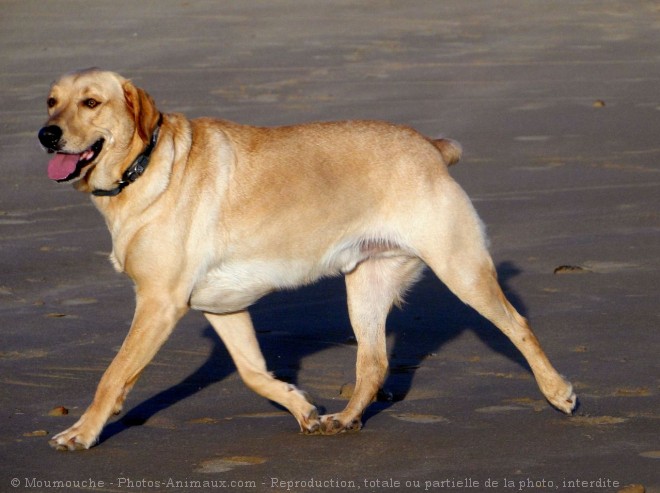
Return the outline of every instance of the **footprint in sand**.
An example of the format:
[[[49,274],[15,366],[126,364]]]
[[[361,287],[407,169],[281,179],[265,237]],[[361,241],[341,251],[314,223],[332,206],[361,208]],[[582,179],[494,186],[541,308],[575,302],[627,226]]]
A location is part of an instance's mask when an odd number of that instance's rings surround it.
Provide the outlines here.
[[[392,417],[399,420],[407,422],[422,424],[449,423],[450,421],[446,418],[442,416],[436,415],[427,414],[407,413],[399,413],[397,414],[392,414]]]
[[[265,458],[254,456],[233,456],[235,457],[209,459],[202,462],[194,472],[199,473],[220,473],[227,472],[239,467],[262,464],[266,462]]]

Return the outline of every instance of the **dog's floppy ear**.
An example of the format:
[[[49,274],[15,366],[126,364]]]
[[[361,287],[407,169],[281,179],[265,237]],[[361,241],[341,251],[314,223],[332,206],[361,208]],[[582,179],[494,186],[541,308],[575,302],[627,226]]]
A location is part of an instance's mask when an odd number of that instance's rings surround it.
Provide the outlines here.
[[[150,141],[151,133],[157,124],[160,114],[151,96],[145,91],[137,87],[131,81],[126,81],[123,85],[125,100],[128,109],[133,115],[137,132],[142,141],[146,143]]]

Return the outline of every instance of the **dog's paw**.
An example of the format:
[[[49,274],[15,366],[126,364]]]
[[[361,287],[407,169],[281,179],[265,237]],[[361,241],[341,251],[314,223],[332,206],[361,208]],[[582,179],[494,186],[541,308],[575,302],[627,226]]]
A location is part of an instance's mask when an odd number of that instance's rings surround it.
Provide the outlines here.
[[[288,384],[287,389],[288,391],[286,396],[289,402],[286,403],[288,408],[298,422],[302,433],[307,434],[317,434],[320,426],[319,416],[319,412],[311,396],[306,392],[299,389],[292,384]]]
[[[310,435],[319,433],[321,424],[318,411],[315,407],[306,416],[301,419],[299,423],[302,433]]]
[[[559,389],[552,392],[544,393],[551,405],[568,415],[571,415],[577,406],[577,397],[574,391],[571,383],[563,379],[562,380],[562,384]]]
[[[60,451],[68,451],[85,450],[95,445],[98,439],[98,433],[90,432],[84,429],[84,426],[77,423],[74,426],[54,436],[49,442],[50,446]]]
[[[348,420],[340,414],[325,415],[320,417],[320,427],[319,432],[324,435],[333,435],[349,431],[359,431],[362,427],[362,423],[359,417]]]

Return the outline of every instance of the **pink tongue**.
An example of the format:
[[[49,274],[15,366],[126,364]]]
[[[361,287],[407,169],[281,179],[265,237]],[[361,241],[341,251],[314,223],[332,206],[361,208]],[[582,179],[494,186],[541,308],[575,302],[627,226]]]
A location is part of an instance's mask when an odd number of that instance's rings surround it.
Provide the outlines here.
[[[51,180],[63,180],[73,173],[76,169],[77,164],[81,156],[77,154],[69,154],[57,153],[50,161],[48,165],[48,175]]]

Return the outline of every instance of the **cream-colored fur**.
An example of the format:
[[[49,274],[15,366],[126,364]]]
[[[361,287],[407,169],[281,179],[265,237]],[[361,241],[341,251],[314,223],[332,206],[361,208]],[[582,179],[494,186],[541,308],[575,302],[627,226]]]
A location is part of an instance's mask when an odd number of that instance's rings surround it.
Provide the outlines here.
[[[147,172],[114,197],[91,197],[105,218],[112,237],[114,267],[132,278],[136,287],[136,313],[123,346],[100,381],[94,400],[76,424],[50,440],[55,449],[86,449],[95,443],[110,414],[119,412],[127,393],[180,319],[191,308],[203,311],[226,345],[245,383],[258,393],[288,408],[304,432],[330,434],[361,427],[361,415],[382,384],[387,370],[385,319],[391,307],[417,278],[426,264],[451,290],[500,328],[523,353],[549,403],[569,414],[577,402],[570,385],[552,367],[527,324],[502,295],[479,220],[467,196],[449,174],[447,167],[460,159],[460,145],[448,139],[431,140],[409,128],[376,121],[350,121],[262,129],[209,118],[190,120],[179,114],[165,114]],[[267,370],[247,309],[252,303],[273,290],[296,287],[338,273],[346,276],[349,316],[358,341],[356,389],[344,411],[321,417],[303,392],[273,378]],[[159,112],[148,94],[117,74],[93,69],[63,76],[50,90],[48,125],[62,128],[61,152],[80,153],[102,137],[105,141],[101,153],[77,176],[76,189],[86,193],[115,188],[124,171],[145,148],[157,124]],[[92,107],[83,103],[91,98],[98,103]]]

